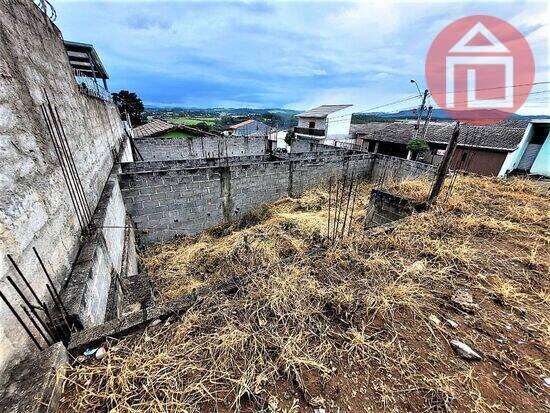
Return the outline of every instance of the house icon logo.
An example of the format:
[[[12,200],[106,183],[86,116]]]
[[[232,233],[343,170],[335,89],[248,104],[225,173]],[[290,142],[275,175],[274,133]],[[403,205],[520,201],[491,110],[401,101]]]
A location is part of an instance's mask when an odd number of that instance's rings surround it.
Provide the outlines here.
[[[454,117],[463,121],[471,121],[475,123],[488,123],[498,121],[516,112],[523,104],[530,93],[534,76],[534,61],[531,48],[520,32],[507,22],[491,16],[470,16],[453,22],[440,32],[432,44],[426,60],[426,78],[432,96],[438,105]]]

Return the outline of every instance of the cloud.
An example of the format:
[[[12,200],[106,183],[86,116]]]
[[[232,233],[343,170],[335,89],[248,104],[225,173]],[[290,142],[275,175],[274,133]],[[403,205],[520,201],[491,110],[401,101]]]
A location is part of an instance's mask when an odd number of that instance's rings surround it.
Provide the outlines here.
[[[146,102],[212,107],[224,105],[266,107],[291,107],[303,109],[315,104],[348,102],[364,106],[375,106],[414,93],[408,80],[414,78],[424,86],[424,60],[434,36],[454,19],[470,14],[492,14],[512,21],[529,38],[540,61],[547,46],[549,19],[545,19],[545,6],[538,3],[485,3],[439,2],[421,3],[387,1],[379,2],[262,2],[250,1],[125,2],[57,1],[58,21],[66,39],[93,43],[111,76],[110,85],[113,90],[124,88],[136,90]]]

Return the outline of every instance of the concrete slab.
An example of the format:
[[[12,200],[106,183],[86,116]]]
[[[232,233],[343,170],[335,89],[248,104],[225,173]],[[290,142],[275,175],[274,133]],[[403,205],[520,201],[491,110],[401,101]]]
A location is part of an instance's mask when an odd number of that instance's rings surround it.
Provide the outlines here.
[[[10,369],[6,369],[7,383],[0,396],[0,413],[51,413],[56,412],[62,391],[62,373],[68,363],[68,353],[62,343],[57,343],[42,351],[34,353]]]

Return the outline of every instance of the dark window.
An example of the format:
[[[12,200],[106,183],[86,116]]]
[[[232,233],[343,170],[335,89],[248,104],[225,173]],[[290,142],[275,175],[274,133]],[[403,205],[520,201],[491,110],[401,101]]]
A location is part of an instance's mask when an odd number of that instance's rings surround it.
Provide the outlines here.
[[[463,152],[461,158],[461,162],[465,162],[467,158],[468,154],[468,152]]]
[[[537,144],[541,145],[544,144],[545,140],[548,135],[550,131],[550,126],[544,125],[538,125],[534,124],[533,127],[533,133],[532,138],[530,142],[532,144]]]
[[[311,129],[315,128],[315,123],[314,121],[310,121],[309,124],[309,128]]]

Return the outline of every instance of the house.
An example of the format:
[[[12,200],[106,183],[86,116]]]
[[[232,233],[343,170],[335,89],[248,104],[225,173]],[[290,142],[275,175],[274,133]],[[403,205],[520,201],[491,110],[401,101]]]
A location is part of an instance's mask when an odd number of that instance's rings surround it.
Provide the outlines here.
[[[462,125],[458,144],[451,160],[451,168],[456,167],[467,171],[484,175],[504,176],[514,172],[522,172],[546,176],[550,176],[548,156],[550,152],[550,145],[548,138],[550,127],[550,120],[517,120],[513,119],[499,122],[493,125]],[[370,122],[365,124],[353,125],[351,134],[362,150],[405,158],[410,157],[407,144],[414,135],[414,122],[406,121],[394,122]],[[419,154],[417,160],[436,165],[440,162],[454,126],[452,122],[431,122],[425,138],[430,149]]]
[[[229,135],[242,136],[267,136],[271,128],[271,127],[260,121],[253,119],[248,119],[236,124],[229,127],[228,131],[227,131]]]
[[[138,126],[133,129],[134,138],[138,139],[148,137],[171,138],[181,138],[197,136],[216,136],[218,135],[183,125],[175,125],[160,119],[155,119],[143,125]]]
[[[325,141],[322,143],[332,144],[336,141],[345,141],[349,139],[352,111],[352,104],[340,104],[338,105],[323,105],[296,115],[298,119],[298,125],[294,129],[295,134],[297,139],[313,139]]]

